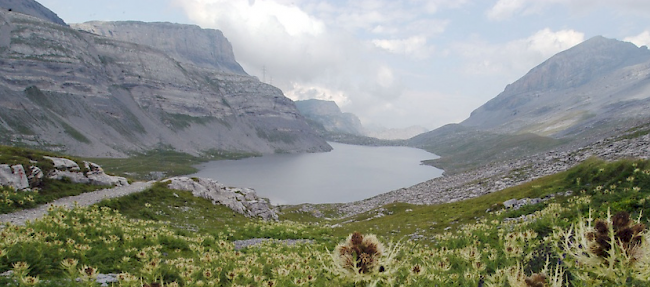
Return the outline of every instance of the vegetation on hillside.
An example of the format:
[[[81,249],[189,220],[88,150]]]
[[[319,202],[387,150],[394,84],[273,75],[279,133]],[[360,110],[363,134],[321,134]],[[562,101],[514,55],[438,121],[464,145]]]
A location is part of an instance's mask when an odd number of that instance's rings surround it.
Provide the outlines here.
[[[430,206],[395,205],[383,207],[384,216],[377,217],[375,211],[354,218],[322,219],[287,209],[285,216],[294,219],[275,222],[250,220],[187,192],[170,190],[159,184],[147,192],[104,202],[98,206],[68,210],[53,208],[48,216],[24,226],[8,226],[0,232],[0,270],[14,270],[13,275],[0,283],[24,287],[38,280],[38,286],[93,286],[93,277],[98,273],[119,273],[117,286],[435,286],[476,286],[481,282],[486,286],[645,286],[650,276],[650,252],[645,225],[650,207],[650,162],[629,160],[611,163],[592,159],[566,172],[468,201]],[[562,196],[517,210],[504,209],[501,202],[512,197],[539,197],[567,190],[573,191],[573,196]],[[236,250],[233,241],[258,237],[281,239],[310,239],[290,245],[277,240]],[[82,278],[78,282],[68,278]]]

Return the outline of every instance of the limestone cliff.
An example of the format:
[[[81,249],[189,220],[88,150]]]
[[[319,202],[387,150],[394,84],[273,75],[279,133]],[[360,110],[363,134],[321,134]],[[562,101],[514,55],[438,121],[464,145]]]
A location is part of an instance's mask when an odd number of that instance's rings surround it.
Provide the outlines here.
[[[192,64],[199,67],[218,70],[237,74],[246,75],[242,67],[236,62],[231,45],[221,31],[212,29],[203,29],[198,26],[168,23],[149,23],[132,21],[120,22],[102,22],[94,21],[80,24],[71,24],[72,28],[89,32],[109,38],[148,46],[159,50],[180,62]]]
[[[121,41],[73,29],[19,13],[0,11],[0,143],[34,145],[84,156],[123,156],[131,152],[160,148],[168,148],[195,154],[210,151],[232,151],[257,153],[326,151],[331,149],[327,143],[313,132],[295,106],[280,90],[245,74],[217,68],[211,64],[202,65],[175,55],[168,55],[164,50],[129,42]]]

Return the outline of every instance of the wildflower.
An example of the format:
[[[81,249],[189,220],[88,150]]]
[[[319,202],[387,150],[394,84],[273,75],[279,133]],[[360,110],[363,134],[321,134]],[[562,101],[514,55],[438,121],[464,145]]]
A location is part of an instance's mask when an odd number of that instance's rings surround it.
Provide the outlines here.
[[[23,276],[20,280],[24,286],[34,286],[36,285],[41,281],[37,278],[39,277],[26,276],[24,278]]]

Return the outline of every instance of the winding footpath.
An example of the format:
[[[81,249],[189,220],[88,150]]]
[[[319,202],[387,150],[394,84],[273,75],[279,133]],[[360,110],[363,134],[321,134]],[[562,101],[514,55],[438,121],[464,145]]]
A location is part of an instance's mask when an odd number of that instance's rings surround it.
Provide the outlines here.
[[[61,198],[47,204],[44,204],[32,209],[23,210],[7,214],[0,214],[0,223],[11,223],[15,225],[24,225],[27,220],[31,221],[47,214],[48,209],[51,205],[60,206],[67,208],[72,208],[76,202],[80,206],[89,206],[97,203],[105,199],[120,197],[130,194],[140,192],[152,186],[155,181],[151,181],[147,182],[135,182],[127,186],[116,187],[98,190],[91,192],[69,197]],[[0,230],[4,227],[0,226]]]

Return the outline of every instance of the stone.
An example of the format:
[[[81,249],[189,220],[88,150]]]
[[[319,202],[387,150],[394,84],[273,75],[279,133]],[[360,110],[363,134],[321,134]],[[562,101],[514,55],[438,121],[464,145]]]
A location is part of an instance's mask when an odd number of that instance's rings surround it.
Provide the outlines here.
[[[27,176],[24,169],[22,165],[15,165],[11,166],[7,164],[0,164],[0,185],[7,186],[13,186],[17,190],[21,190],[29,188],[29,184]]]
[[[517,199],[511,199],[506,201],[502,204],[507,208],[512,208],[517,205],[518,201]]]
[[[259,198],[254,190],[249,188],[244,188],[228,187],[212,179],[200,178],[174,177],[169,179],[168,187],[172,189],[191,191],[194,196],[204,198],[210,200],[215,204],[220,204],[225,206],[240,214],[250,217],[259,217],[266,220],[277,220],[279,215],[272,209],[270,204],[267,199]]]
[[[30,171],[28,175],[28,179],[30,187],[36,187],[40,186],[44,177],[44,174],[40,168],[36,166],[30,166]]]
[[[64,158],[60,158],[45,156],[42,157],[49,160],[54,164],[55,169],[59,170],[76,171],[80,171],[80,168],[77,163],[71,160]]]

